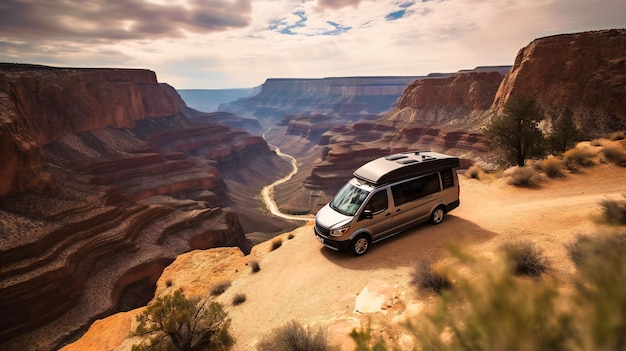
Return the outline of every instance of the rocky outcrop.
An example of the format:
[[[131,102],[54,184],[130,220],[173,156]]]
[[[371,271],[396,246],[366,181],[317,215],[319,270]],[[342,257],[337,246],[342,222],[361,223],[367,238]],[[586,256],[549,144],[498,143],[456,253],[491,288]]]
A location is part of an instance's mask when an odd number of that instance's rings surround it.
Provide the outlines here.
[[[72,69],[2,64],[0,68],[1,149],[0,244],[0,310],[4,312],[0,327],[0,348],[49,350],[71,337],[96,318],[142,305],[152,297],[160,271],[179,254],[192,250],[223,246],[236,246],[245,254],[253,244],[244,234],[270,227],[257,223],[271,222],[278,233],[294,227],[292,223],[268,218],[257,210],[261,205],[258,199],[240,205],[233,199],[260,192],[262,186],[281,176],[291,166],[273,152],[261,137],[226,126],[212,123],[211,118],[189,110],[172,87],[157,82],[154,72],[139,70],[95,69]],[[238,206],[244,206],[244,221],[237,215]]]
[[[554,118],[569,110],[582,131],[592,138],[618,130],[626,130],[626,43],[626,29],[611,29],[598,31],[558,35],[537,39],[519,51],[512,69],[502,82],[493,104],[494,110],[501,111],[510,96],[521,94],[531,95],[538,101],[548,116]]]

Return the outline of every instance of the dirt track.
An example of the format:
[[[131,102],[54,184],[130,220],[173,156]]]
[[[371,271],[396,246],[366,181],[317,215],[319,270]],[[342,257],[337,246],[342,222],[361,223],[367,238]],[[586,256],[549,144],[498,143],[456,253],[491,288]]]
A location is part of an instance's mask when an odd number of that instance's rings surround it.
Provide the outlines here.
[[[547,181],[542,187],[534,189],[512,187],[503,181],[483,182],[461,176],[461,206],[449,214],[440,226],[421,225],[394,238],[377,244],[364,257],[354,257],[324,248],[312,234],[312,223],[293,231],[294,238],[289,240],[285,233],[281,248],[270,252],[270,242],[257,245],[252,253],[260,259],[261,271],[255,274],[244,273],[220,299],[228,306],[234,294],[244,293],[248,299],[244,304],[228,309],[233,321],[232,330],[238,339],[236,350],[249,350],[259,338],[273,328],[295,319],[304,324],[318,324],[330,327],[331,336],[337,334],[336,342],[344,345],[344,349],[350,349],[351,341],[344,336],[354,327],[367,322],[371,316],[375,322],[390,322],[407,311],[417,312],[429,301],[419,301],[409,283],[411,272],[420,259],[437,260],[446,256],[445,243],[452,242],[480,253],[492,252],[505,241],[528,240],[542,248],[558,274],[568,274],[573,268],[566,255],[563,244],[570,242],[579,234],[593,233],[599,230],[595,219],[599,214],[599,202],[606,197],[619,199],[626,190],[626,168],[609,165],[598,165],[579,174],[569,174],[565,178]]]

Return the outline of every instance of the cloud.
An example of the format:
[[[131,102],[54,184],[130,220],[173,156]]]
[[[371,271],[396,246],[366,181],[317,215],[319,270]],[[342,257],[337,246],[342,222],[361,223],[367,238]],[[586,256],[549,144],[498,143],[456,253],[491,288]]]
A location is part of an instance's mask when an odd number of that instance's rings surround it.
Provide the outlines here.
[[[328,9],[335,10],[340,9],[344,7],[351,6],[357,7],[361,1],[362,0],[318,0],[317,7],[315,8],[319,11],[323,11],[324,9]]]
[[[68,40],[89,42],[98,41],[103,42],[119,40],[136,40],[169,37],[181,37],[185,32],[198,33],[210,33],[245,27],[250,23],[251,0],[195,0],[177,4],[172,3],[162,4],[144,1],[128,0],[111,1],[107,0],[92,0],[88,1],[74,0],[51,0],[43,1],[3,0],[0,4],[0,32],[13,40],[39,39],[54,40]]]

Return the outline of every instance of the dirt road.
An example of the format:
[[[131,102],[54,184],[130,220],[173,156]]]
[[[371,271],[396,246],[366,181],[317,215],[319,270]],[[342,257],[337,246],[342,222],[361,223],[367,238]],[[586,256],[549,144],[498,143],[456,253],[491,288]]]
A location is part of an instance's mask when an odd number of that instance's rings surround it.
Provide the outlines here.
[[[409,283],[411,272],[420,259],[438,260],[446,256],[445,243],[453,242],[478,253],[489,253],[505,242],[517,240],[529,240],[542,248],[555,270],[566,274],[574,268],[568,260],[563,244],[570,242],[579,234],[593,233],[599,229],[595,219],[599,214],[599,202],[605,198],[620,198],[626,191],[626,168],[609,165],[598,165],[579,174],[569,174],[564,179],[550,180],[538,189],[518,188],[508,185],[502,180],[487,183],[461,176],[461,206],[449,214],[442,224],[435,226],[427,224],[421,225],[394,238],[374,245],[365,256],[357,257],[335,252],[322,246],[313,235],[312,222],[294,231],[292,240],[283,235],[283,246],[270,252],[270,241],[256,246],[252,254],[259,260],[261,271],[255,274],[244,273],[220,299],[228,306],[234,294],[246,294],[246,303],[229,309],[238,350],[250,350],[259,338],[273,328],[294,320],[307,324],[319,324],[330,328],[338,343],[343,343],[343,349],[350,349],[351,341],[344,336],[354,327],[366,323],[369,318],[389,322],[409,311],[418,312],[426,301],[419,301]]]

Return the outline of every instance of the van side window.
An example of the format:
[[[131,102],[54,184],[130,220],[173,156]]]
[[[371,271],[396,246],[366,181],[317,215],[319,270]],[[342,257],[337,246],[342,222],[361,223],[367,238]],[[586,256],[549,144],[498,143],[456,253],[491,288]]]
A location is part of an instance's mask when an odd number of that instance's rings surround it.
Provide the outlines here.
[[[452,169],[448,169],[448,170],[441,171],[442,184],[442,188],[445,189],[454,186],[453,174],[453,170]]]
[[[439,173],[435,173],[426,176],[404,182],[391,187],[395,205],[398,206],[403,204],[434,193],[440,191]]]
[[[384,211],[388,209],[388,202],[387,189],[382,190],[377,192],[372,196],[367,205],[366,208],[370,210],[372,214],[376,214]]]

